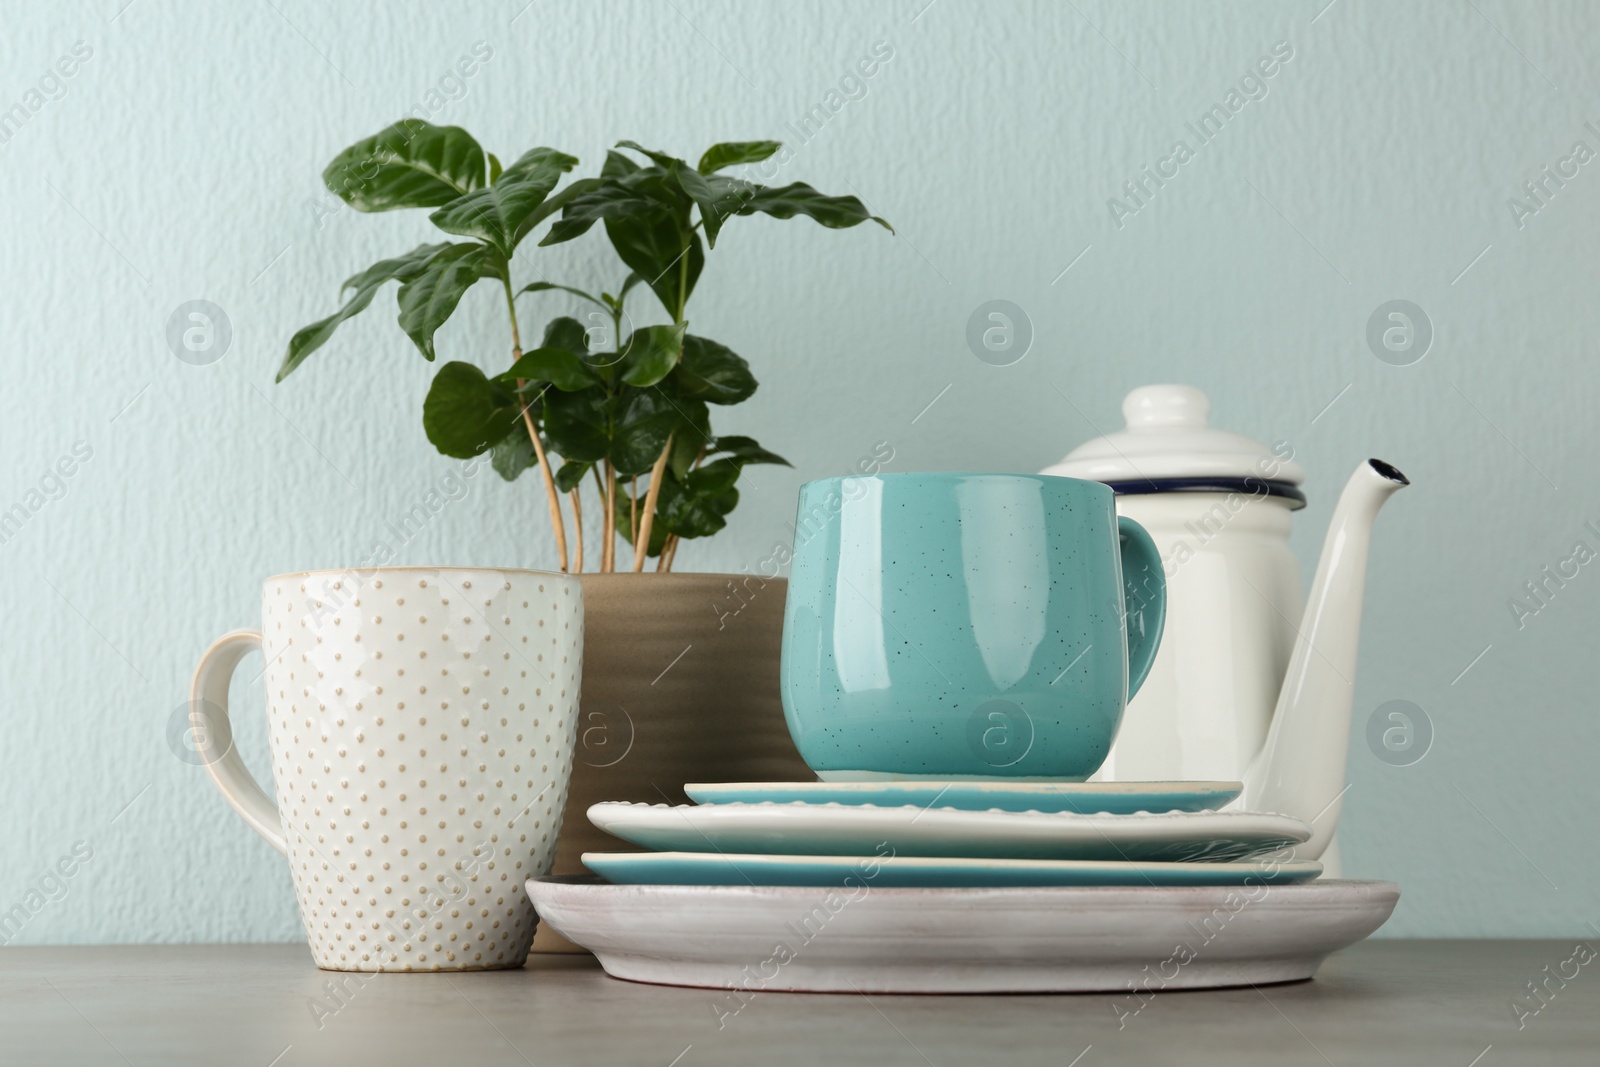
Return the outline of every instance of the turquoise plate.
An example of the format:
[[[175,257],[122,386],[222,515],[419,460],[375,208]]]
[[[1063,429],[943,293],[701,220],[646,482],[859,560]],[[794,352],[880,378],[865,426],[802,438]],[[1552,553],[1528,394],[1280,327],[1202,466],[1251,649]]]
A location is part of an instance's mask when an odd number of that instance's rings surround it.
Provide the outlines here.
[[[961,858],[1191,862],[1229,862],[1253,859],[1307,841],[1312,833],[1310,825],[1282,815],[1226,811],[1143,813],[1122,815],[991,811],[977,812],[910,806],[779,804],[654,805],[604,801],[588,808],[588,818],[598,829],[646,849],[669,852],[844,856],[886,855]]]
[[[799,856],[672,852],[652,853],[584,853],[582,863],[612,883],[637,885],[776,886],[935,888],[1097,886],[1194,886],[1286,884],[1311,880],[1322,872],[1321,862],[1133,862],[1078,860],[1018,860],[899,857]]]
[[[1238,781],[1150,782],[1021,782],[968,780],[946,781],[886,780],[853,782],[690,783],[683,787],[690,799],[700,804],[778,802],[835,803],[851,805],[946,807],[972,811],[989,810],[1124,814],[1142,812],[1217,810],[1238,797],[1243,787]]]

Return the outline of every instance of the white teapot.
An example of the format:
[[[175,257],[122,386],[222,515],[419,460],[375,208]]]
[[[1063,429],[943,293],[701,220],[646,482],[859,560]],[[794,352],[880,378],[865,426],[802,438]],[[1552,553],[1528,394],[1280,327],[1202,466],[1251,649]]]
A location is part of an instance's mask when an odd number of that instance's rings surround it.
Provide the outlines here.
[[[1354,472],[1338,501],[1303,613],[1299,570],[1288,543],[1291,513],[1305,505],[1302,470],[1287,443],[1270,448],[1249,438],[1208,427],[1209,401],[1201,390],[1181,385],[1150,385],[1133,390],[1124,400],[1125,429],[1085,443],[1042,474],[1103,481],[1117,491],[1117,512],[1142,524],[1159,547],[1168,587],[1165,632],[1151,671],[1127,712],[1098,780],[1242,780],[1246,788],[1236,807],[1291,815],[1313,824],[1314,836],[1295,853],[1337,867],[1337,849],[1329,852],[1344,790],[1363,589],[1371,527],[1383,502],[1409,480],[1381,460],[1367,460]]]

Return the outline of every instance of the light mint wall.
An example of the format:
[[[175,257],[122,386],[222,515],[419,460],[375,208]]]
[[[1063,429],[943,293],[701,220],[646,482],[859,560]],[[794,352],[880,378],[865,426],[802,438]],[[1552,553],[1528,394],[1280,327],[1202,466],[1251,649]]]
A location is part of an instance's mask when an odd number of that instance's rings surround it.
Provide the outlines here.
[[[782,137],[882,41],[894,56],[805,143],[780,177],[859,195],[900,230],[828,232],[803,221],[737,220],[727,228],[691,308],[696,326],[752,358],[763,389],[716,427],[757,434],[796,468],[754,471],[730,529],[679,554],[679,569],[737,571],[781,542],[801,480],[842,472],[884,440],[895,469],[1037,470],[1086,437],[1116,427],[1123,392],[1151,380],[1201,385],[1227,427],[1296,447],[1312,499],[1294,535],[1307,576],[1339,484],[1369,454],[1392,460],[1415,481],[1381,516],[1373,559],[1343,836],[1349,873],[1398,880],[1406,893],[1387,935],[1569,935],[1600,919],[1596,849],[1600,572],[1587,565],[1520,627],[1507,602],[1580,541],[1600,550],[1600,471],[1593,462],[1596,398],[1594,251],[1600,238],[1600,162],[1590,162],[1519,225],[1506,201],[1580,141],[1600,151],[1600,9],[1584,3],[1311,3],[1143,5],[902,0],[876,5],[570,2],[348,5],[72,0],[3,8],[0,108],[20,101],[81,40],[93,55],[0,146],[4,383],[0,508],[23,502],[61,457],[93,452],[0,548],[0,907],[28,901],[62,857],[91,853],[15,937],[16,942],[286,940],[301,937],[287,870],[164,739],[199,652],[219,632],[254,622],[262,576],[355,561],[453,468],[424,441],[418,412],[431,372],[393,323],[390,293],[283,387],[271,379],[289,333],[332,309],[342,278],[420,239],[421,217],[321,213],[320,169],[337,150],[418,106],[477,41],[494,55],[433,118],[465,125],[505,157],[547,143],[594,162],[625,136],[686,155],[718,139]],[[507,487],[485,472],[398,552],[399,561],[551,566],[544,505],[531,480]],[[1147,204],[1118,223],[1106,204],[1281,41],[1294,55]],[[1008,368],[980,363],[963,340],[969,313],[994,297],[1022,306],[1036,331],[1030,354]],[[1423,761],[1400,769],[1378,761],[1363,740],[1371,710],[1397,698],[1425,708],[1437,736]],[[1419,303],[1437,332],[1426,358],[1404,368],[1379,361],[1364,340],[1368,315],[1393,298]],[[165,343],[166,317],[192,298],[225,308],[234,338],[220,363],[186,366]],[[439,338],[447,356],[498,362],[508,342],[487,289]],[[541,256],[544,271],[582,284],[615,284],[595,237]],[[262,696],[239,684],[240,746],[264,773]]]

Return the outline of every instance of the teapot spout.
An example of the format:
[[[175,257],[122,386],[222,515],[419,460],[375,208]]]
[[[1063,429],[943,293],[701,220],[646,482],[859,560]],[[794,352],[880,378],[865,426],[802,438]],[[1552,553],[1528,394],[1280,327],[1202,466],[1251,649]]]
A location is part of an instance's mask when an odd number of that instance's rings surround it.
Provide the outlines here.
[[[1376,515],[1389,496],[1410,482],[1399,470],[1381,460],[1368,459],[1350,477],[1336,505],[1265,743],[1245,773],[1241,807],[1290,815],[1312,824],[1314,836],[1294,850],[1297,859],[1320,858],[1333,835],[1346,785],[1348,749],[1363,596],[1371,531]]]

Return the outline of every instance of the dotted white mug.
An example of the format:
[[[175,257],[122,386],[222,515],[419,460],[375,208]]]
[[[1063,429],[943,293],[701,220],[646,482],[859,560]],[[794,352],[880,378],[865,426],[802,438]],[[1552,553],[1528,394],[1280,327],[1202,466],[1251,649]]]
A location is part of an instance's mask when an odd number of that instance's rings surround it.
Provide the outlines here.
[[[373,971],[470,970],[521,966],[538,922],[523,883],[550,870],[566,798],[574,744],[582,658],[583,602],[581,582],[573,576],[521,570],[388,567],[282,575],[265,580],[262,630],[230,632],[207,649],[192,680],[190,711],[195,736],[223,739],[228,748],[205,759],[211,777],[230,805],[289,860],[310,948],[319,968]],[[258,648],[263,652],[275,801],[256,783],[228,739],[228,683],[242,657]]]

